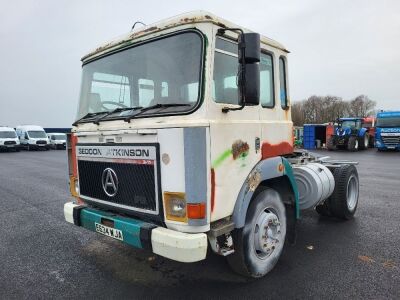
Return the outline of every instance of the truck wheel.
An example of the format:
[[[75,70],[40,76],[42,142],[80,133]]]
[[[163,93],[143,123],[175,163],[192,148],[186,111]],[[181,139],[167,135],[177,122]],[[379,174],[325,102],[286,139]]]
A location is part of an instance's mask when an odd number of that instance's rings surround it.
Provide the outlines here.
[[[244,227],[233,232],[233,236],[235,252],[227,257],[228,263],[235,272],[248,277],[258,278],[263,276],[270,272],[276,264],[282,252],[285,240],[287,224],[286,221],[285,207],[278,192],[270,188],[263,188],[251,202],[246,215],[246,221]]]
[[[359,179],[357,169],[352,165],[343,165],[333,170],[333,174],[335,181],[335,187],[333,192],[326,204],[329,209],[330,214],[335,217],[347,220],[352,218],[357,208],[359,195]]]
[[[353,152],[358,151],[359,147],[359,143],[357,138],[353,136],[351,136],[348,141],[348,150]]]
[[[333,151],[336,150],[336,146],[334,142],[334,138],[332,137],[330,137],[327,142],[327,148],[329,151]]]
[[[368,149],[369,143],[369,136],[366,132],[363,137],[360,138],[359,142],[359,146],[360,150],[363,150]]]

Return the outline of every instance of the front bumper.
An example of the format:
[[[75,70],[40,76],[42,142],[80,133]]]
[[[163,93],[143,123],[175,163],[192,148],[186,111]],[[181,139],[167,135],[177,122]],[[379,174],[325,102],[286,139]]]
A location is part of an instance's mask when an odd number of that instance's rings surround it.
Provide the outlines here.
[[[21,146],[18,144],[12,144],[10,145],[0,145],[0,150],[4,151],[5,150],[10,150],[19,149],[17,150],[21,149]]]
[[[123,237],[123,242],[128,244],[137,248],[148,249],[154,253],[176,261],[185,262],[194,262],[202,260],[206,258],[207,248],[207,235],[203,233],[190,234],[180,232],[157,226],[153,224],[130,218],[119,216],[115,214],[94,209],[68,202],[64,206],[64,214],[66,221],[75,225],[84,227],[92,231],[96,231],[95,222],[100,224],[105,221],[109,223],[113,223],[114,228],[122,231]]]

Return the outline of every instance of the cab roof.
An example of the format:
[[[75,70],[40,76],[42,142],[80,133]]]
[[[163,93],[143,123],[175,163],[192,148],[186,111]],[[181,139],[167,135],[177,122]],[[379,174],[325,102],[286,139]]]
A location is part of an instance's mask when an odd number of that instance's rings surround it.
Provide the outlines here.
[[[377,118],[394,117],[400,117],[400,111],[388,111],[386,112],[381,112],[377,113]]]
[[[211,23],[219,26],[222,28],[240,28],[245,32],[253,32],[251,31],[205,11],[200,10],[186,13],[151,24],[139,28],[98,47],[86,55],[81,60],[84,62],[106,52],[111,49],[115,49],[126,45],[130,43],[134,40],[140,37],[151,34],[182,25],[201,23]],[[289,51],[281,44],[274,40],[264,36],[260,36],[261,40],[260,42],[289,53]]]
[[[0,126],[0,131],[15,131],[14,128],[6,126]]]

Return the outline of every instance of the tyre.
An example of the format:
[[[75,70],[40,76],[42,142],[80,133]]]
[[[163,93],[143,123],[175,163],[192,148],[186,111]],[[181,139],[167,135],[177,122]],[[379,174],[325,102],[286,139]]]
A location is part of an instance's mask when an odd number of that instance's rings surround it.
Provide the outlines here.
[[[364,136],[359,139],[359,146],[360,150],[363,150],[368,149],[369,143],[369,136],[366,132],[364,135]]]
[[[347,220],[352,219],[358,206],[359,190],[359,181],[357,169],[352,165],[343,165],[333,169],[333,174],[335,181],[335,187],[331,196],[321,205],[316,207],[316,211],[320,214],[326,216],[331,216]]]
[[[350,136],[352,137],[349,137],[348,143],[347,148],[348,146],[348,150],[353,152],[358,151],[359,147],[359,143],[357,138],[354,136]]]
[[[276,264],[283,250],[286,234],[287,225],[286,218],[285,207],[278,192],[270,188],[263,188],[251,202],[246,215],[246,221],[244,227],[233,232],[233,237],[235,252],[226,258],[231,268],[236,272],[244,276],[256,278],[262,277],[272,270]]]
[[[334,137],[330,137],[327,142],[327,148],[329,151],[333,151],[336,150],[336,146]]]

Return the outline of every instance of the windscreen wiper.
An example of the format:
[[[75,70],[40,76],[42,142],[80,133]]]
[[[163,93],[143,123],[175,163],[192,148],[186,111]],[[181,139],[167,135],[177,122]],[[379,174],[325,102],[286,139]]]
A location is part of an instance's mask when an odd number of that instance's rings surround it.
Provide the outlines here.
[[[88,118],[90,118],[100,114],[104,114],[108,112],[95,112],[93,113],[88,113],[81,118],[75,121],[72,125],[72,126],[76,126],[78,124],[82,121]]]
[[[183,106],[191,106],[191,104],[177,103],[161,104],[159,103],[142,109],[135,114],[133,114],[125,118],[124,121],[130,123],[131,119],[133,119],[149,110],[160,108],[176,107]]]
[[[100,116],[94,120],[93,121],[94,124],[99,125],[99,121],[103,120],[105,118],[110,115],[115,113],[130,110],[135,110],[144,108],[140,106],[139,106],[137,107],[120,107],[113,110],[101,116]]]

